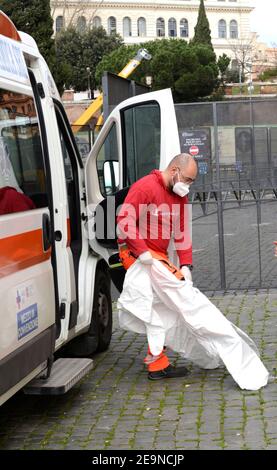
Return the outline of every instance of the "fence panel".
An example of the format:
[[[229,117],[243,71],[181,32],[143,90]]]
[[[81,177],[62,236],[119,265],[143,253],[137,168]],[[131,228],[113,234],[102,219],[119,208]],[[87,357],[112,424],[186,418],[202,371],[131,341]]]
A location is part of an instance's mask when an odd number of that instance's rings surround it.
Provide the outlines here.
[[[277,262],[273,254],[273,242],[277,237],[277,100],[249,100],[213,103],[179,104],[175,106],[178,125],[181,150],[194,156],[198,163],[199,170],[197,180],[191,188],[190,197],[193,208],[193,236],[195,279],[199,287],[206,290],[223,289],[238,289],[262,287],[277,287]]]

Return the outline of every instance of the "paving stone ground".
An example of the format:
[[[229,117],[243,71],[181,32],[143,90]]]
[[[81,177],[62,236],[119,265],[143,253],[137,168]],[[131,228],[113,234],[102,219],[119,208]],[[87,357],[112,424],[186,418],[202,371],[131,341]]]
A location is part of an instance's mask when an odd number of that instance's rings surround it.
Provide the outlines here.
[[[154,382],[148,381],[142,361],[146,351],[145,336],[119,330],[116,311],[114,311],[114,330],[110,349],[94,357],[95,367],[83,380],[64,396],[54,397],[27,396],[20,392],[0,408],[0,449],[67,449],[112,450],[129,449],[142,450],[156,449],[161,450],[234,449],[277,449],[277,380],[258,392],[241,391],[224,368],[210,371],[202,370],[171,353],[172,362],[178,365],[185,364],[190,367],[190,375],[183,379],[176,379]],[[228,318],[249,333],[259,347],[263,361],[272,372],[277,365],[277,289],[220,293],[208,292],[209,296]]]

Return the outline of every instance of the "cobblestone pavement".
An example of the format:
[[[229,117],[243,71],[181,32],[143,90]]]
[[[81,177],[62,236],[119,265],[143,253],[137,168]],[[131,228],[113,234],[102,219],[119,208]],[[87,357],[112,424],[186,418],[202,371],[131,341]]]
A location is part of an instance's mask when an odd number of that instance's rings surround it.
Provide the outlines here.
[[[154,382],[148,381],[142,362],[146,349],[145,337],[119,330],[115,313],[114,332],[109,350],[96,356],[94,369],[66,395],[58,397],[46,397],[26,396],[22,393],[17,394],[0,408],[0,449],[84,449],[95,450],[136,449],[171,449],[277,449],[277,380],[258,392],[241,391],[224,368],[207,372],[189,364],[191,374],[183,379],[176,379]],[[235,323],[248,332],[258,345],[265,364],[272,371],[277,365],[277,290],[222,293],[210,292],[208,297]],[[179,365],[187,362],[171,353],[172,362]]]

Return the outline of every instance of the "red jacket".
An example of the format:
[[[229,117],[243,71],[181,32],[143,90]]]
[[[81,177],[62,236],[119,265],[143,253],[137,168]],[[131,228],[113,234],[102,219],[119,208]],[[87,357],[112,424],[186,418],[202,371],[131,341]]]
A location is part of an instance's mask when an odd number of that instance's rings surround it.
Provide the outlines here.
[[[36,208],[32,200],[27,196],[17,191],[15,188],[6,186],[0,189],[0,215],[29,210]]]
[[[191,223],[190,213],[187,196],[182,198],[171,191],[165,185],[161,172],[157,170],[153,170],[150,174],[140,179],[132,185],[117,218],[119,243],[126,243],[129,249],[137,256],[150,249],[166,254],[172,233],[174,233],[174,241],[181,265],[186,264],[192,264]]]

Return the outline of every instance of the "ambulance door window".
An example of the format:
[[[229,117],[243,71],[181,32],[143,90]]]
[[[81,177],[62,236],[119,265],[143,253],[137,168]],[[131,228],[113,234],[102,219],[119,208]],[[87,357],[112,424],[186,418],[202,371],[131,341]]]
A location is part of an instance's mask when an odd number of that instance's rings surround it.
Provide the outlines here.
[[[116,126],[117,125],[113,124],[104,141],[98,153],[96,161],[97,161],[97,169],[100,189],[103,196],[108,196],[113,194],[119,190],[119,180],[118,145],[116,133]]]
[[[61,147],[62,151],[66,185],[68,204],[68,214],[69,218],[70,234],[69,236],[71,241],[70,245],[73,250],[73,241],[74,243],[74,253],[77,252],[76,260],[79,256],[81,248],[80,242],[81,238],[81,229],[80,222],[81,218],[80,213],[79,185],[78,180],[78,164],[77,164],[75,152],[72,145],[70,131],[67,127],[67,123],[64,118],[60,110],[58,103],[56,103],[56,114],[60,137]]]
[[[160,142],[161,128],[160,109],[159,104],[155,102],[139,104],[138,105],[122,111],[123,125],[124,170],[124,185],[128,186],[147,174],[152,170],[159,167],[160,159]]]
[[[74,178],[72,166],[69,155],[69,154],[62,134],[60,130],[60,137],[63,156],[63,159],[65,175],[67,194],[68,204],[69,216],[70,222],[76,220],[75,213],[75,199],[74,195],[75,189]],[[76,230],[77,224],[73,222],[74,223],[70,223],[71,241],[78,239],[78,236]]]
[[[1,197],[0,214],[4,214],[29,210],[48,206],[46,187],[45,169],[39,128],[35,105],[32,97],[22,94],[0,89],[0,191]]]

